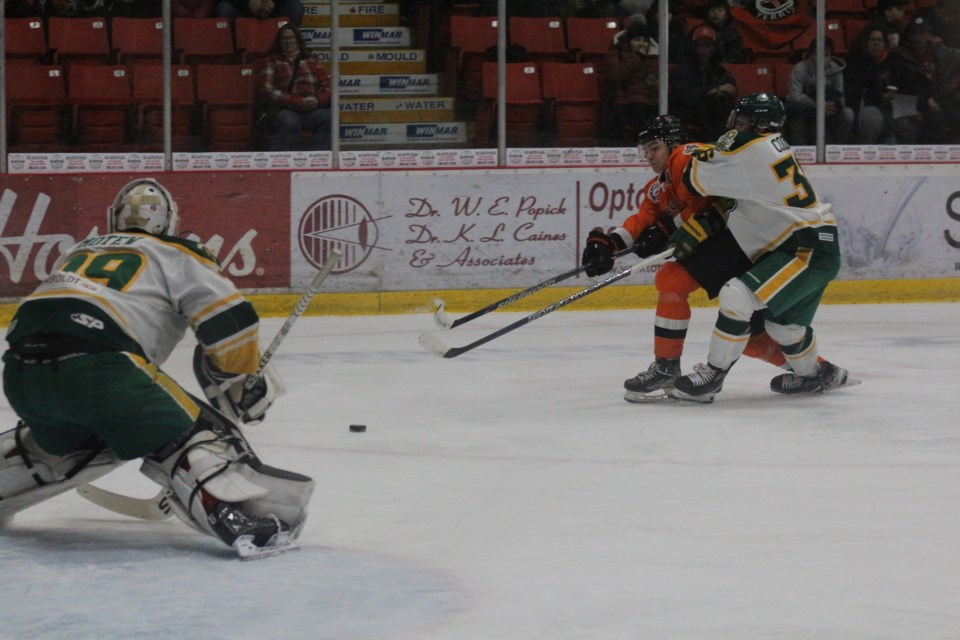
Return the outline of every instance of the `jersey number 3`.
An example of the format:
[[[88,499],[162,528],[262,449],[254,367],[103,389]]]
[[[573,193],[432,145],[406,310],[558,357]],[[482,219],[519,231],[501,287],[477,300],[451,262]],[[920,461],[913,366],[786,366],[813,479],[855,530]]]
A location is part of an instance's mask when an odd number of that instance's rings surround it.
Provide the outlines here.
[[[779,181],[790,180],[796,188],[792,194],[783,200],[787,206],[800,208],[806,208],[816,204],[817,198],[811,186],[793,155],[788,155],[773,165],[773,169]]]

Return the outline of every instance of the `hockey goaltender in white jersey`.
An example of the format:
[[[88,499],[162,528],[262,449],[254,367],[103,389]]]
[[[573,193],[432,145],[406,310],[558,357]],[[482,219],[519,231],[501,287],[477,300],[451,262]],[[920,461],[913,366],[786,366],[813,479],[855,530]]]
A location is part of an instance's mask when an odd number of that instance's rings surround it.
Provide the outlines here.
[[[256,375],[260,358],[258,315],[201,244],[175,237],[179,211],[170,193],[156,180],[140,178],[123,187],[108,211],[107,234],[82,241],[61,259],[50,277],[22,301],[8,329],[3,376],[5,396],[20,419],[16,428],[0,435],[0,521],[45,499],[96,479],[131,459],[142,458],[141,472],[167,489],[173,512],[190,526],[236,548],[241,557],[259,557],[291,549],[304,524],[314,484],[310,478],[263,465],[229,415],[251,424],[261,421],[274,398],[274,375]],[[189,327],[198,339],[193,368],[209,403],[190,394],[160,369]]]

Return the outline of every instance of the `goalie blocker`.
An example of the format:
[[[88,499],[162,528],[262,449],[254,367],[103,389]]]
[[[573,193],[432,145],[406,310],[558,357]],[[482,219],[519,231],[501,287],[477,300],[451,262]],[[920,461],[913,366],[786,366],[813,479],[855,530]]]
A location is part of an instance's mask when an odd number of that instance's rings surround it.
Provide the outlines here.
[[[195,376],[206,398],[218,411],[233,420],[249,425],[260,424],[275,400],[285,394],[285,387],[272,365],[268,364],[258,373],[246,375],[231,375],[223,372],[214,364],[204,352],[201,346],[197,345],[194,351],[193,368]]]

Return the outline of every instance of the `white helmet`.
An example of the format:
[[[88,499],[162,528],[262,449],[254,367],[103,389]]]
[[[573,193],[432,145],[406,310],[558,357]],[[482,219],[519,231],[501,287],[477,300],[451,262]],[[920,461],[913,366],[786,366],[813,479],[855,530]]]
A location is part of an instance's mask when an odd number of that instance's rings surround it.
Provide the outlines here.
[[[138,230],[155,235],[176,235],[179,220],[177,206],[170,193],[156,180],[147,178],[131,181],[120,190],[108,212],[108,232],[131,230]]]

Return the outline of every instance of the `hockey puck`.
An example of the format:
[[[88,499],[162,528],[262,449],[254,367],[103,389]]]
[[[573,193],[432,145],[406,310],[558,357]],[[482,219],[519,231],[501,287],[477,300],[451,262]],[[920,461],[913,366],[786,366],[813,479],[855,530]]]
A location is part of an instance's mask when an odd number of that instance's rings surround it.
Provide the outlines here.
[[[366,431],[366,425],[360,424],[351,424],[349,427],[350,431],[356,433],[361,433]]]

